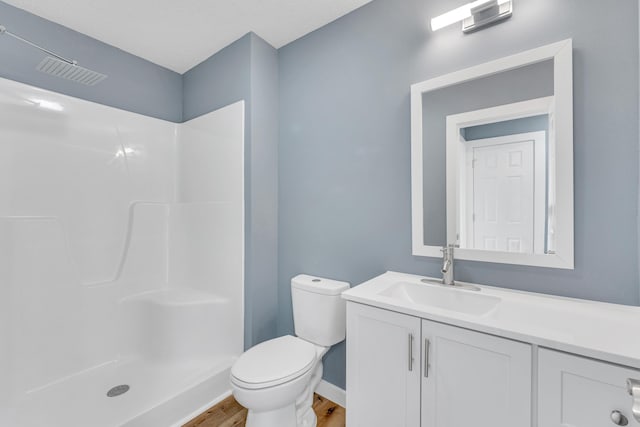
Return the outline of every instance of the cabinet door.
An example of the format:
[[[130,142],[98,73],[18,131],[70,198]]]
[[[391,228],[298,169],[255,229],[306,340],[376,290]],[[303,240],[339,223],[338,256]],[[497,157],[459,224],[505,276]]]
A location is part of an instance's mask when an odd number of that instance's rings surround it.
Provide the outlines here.
[[[414,317],[355,303],[348,302],[347,310],[347,426],[352,427],[419,427],[420,421],[420,319]]]
[[[531,427],[531,388],[532,384],[531,345],[429,321],[423,321],[422,326],[423,343],[422,376],[422,427]]]
[[[616,410],[628,420],[628,426],[640,426],[632,415],[632,400],[627,391],[626,382],[628,378],[640,380],[640,371],[633,369],[546,349],[539,349],[539,367],[538,418],[540,427],[602,427],[620,425],[625,425],[623,421],[614,422],[612,415]]]

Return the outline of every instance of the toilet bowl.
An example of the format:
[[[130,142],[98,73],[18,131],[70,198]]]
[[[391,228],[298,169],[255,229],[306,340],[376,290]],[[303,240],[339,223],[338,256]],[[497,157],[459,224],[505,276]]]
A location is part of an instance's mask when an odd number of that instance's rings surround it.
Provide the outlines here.
[[[314,345],[294,336],[284,336],[260,344],[247,351],[232,367],[231,380],[233,394],[239,403],[249,409],[247,421],[247,427],[294,427],[298,426],[298,411],[296,405],[298,399],[310,385],[310,380],[318,364],[317,353]]]
[[[316,416],[312,409],[313,394],[321,380],[323,371],[322,358],[332,345],[345,340],[346,310],[344,301],[340,297],[341,292],[349,288],[349,283],[300,275],[293,278],[291,286],[296,336],[287,335],[261,343],[244,352],[231,369],[231,383],[233,395],[239,403],[248,409],[246,427],[316,427]]]

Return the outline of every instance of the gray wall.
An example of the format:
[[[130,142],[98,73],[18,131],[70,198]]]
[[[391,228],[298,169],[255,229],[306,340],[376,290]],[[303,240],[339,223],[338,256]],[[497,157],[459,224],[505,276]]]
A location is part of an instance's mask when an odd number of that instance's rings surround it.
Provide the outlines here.
[[[77,60],[81,66],[106,74],[108,78],[96,86],[90,87],[39,72],[35,68],[47,55],[6,35],[0,35],[0,77],[5,78],[110,106],[174,122],[182,122],[182,80],[179,74],[65,27],[46,20],[0,1],[0,23],[10,31],[71,59]]]
[[[237,101],[244,99],[246,103],[245,118],[245,348],[255,344],[277,336],[278,297],[277,293],[278,191],[277,157],[278,131],[278,71],[277,50],[251,32],[184,74],[184,121],[189,120]]]
[[[467,141],[513,135],[525,133],[541,131],[548,132],[549,128],[549,116],[546,114],[542,115],[534,116],[523,118],[469,127],[461,129],[464,139]],[[548,136],[545,143],[548,144]]]
[[[247,294],[246,307],[253,315],[252,330],[252,340],[244,343],[257,343],[277,336],[278,294],[278,141],[279,134],[278,125],[279,92],[278,79],[278,51],[255,34],[251,34],[252,38],[251,86],[252,90],[252,138],[249,156],[251,164],[249,170],[250,201],[246,208],[247,221],[250,222],[246,232],[251,238],[251,244],[247,246],[245,261],[249,267],[245,280],[245,287],[251,287],[252,294]]]
[[[183,120],[187,121],[243,99],[249,104],[251,96],[251,47],[252,39],[251,35],[247,34],[222,50],[188,71],[183,76],[183,92],[182,96],[183,110]],[[246,118],[246,126],[250,121],[250,110],[247,106]],[[246,127],[249,132],[250,127]]]
[[[515,3],[514,15],[508,22],[465,36],[456,25],[432,34],[428,27],[428,19],[453,8],[449,0],[378,0],[280,49],[279,246],[279,334],[293,331],[289,279],[300,272],[347,280],[355,285],[387,270],[438,276],[439,260],[411,256],[410,195],[410,84],[455,70],[567,38],[574,38],[575,188],[575,270],[569,271],[459,261],[457,279],[532,291],[627,304],[638,304],[637,198],[638,194],[638,1],[624,0],[603,12],[601,3],[576,0],[521,0]],[[339,345],[327,355],[325,379],[344,387],[344,345]]]

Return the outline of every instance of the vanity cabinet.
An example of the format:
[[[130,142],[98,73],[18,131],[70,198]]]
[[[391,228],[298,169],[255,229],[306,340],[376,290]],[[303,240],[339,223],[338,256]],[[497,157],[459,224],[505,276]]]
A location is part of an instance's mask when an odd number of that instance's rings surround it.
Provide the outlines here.
[[[629,368],[546,349],[539,349],[538,425],[546,427],[599,427],[620,425],[639,426],[632,413],[632,399],[627,390],[626,379],[640,379],[640,371]]]
[[[388,272],[342,293],[347,303],[347,426],[386,427],[390,426],[453,427],[608,427],[618,426],[640,427],[640,341],[634,339],[640,327],[640,308],[549,296],[469,284],[457,287],[430,285],[435,279],[393,272]]]
[[[421,394],[422,398],[422,427],[476,426],[481,427],[531,427],[531,346],[526,344],[435,322],[422,320],[422,345],[423,357]]]
[[[352,427],[420,427],[420,322],[419,318],[358,304],[347,303],[347,399],[347,426]]]
[[[531,346],[526,344],[360,304],[348,302],[347,310],[347,426],[352,427],[460,427],[464,426],[491,427],[530,427],[531,420]]]

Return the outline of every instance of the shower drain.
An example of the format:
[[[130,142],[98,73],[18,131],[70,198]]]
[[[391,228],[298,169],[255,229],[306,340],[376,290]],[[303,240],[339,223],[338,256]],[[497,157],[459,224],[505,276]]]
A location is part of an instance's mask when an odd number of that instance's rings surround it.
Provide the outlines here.
[[[130,387],[129,385],[124,384],[122,385],[118,385],[112,388],[107,392],[107,396],[110,397],[116,397],[121,395],[129,391]]]

